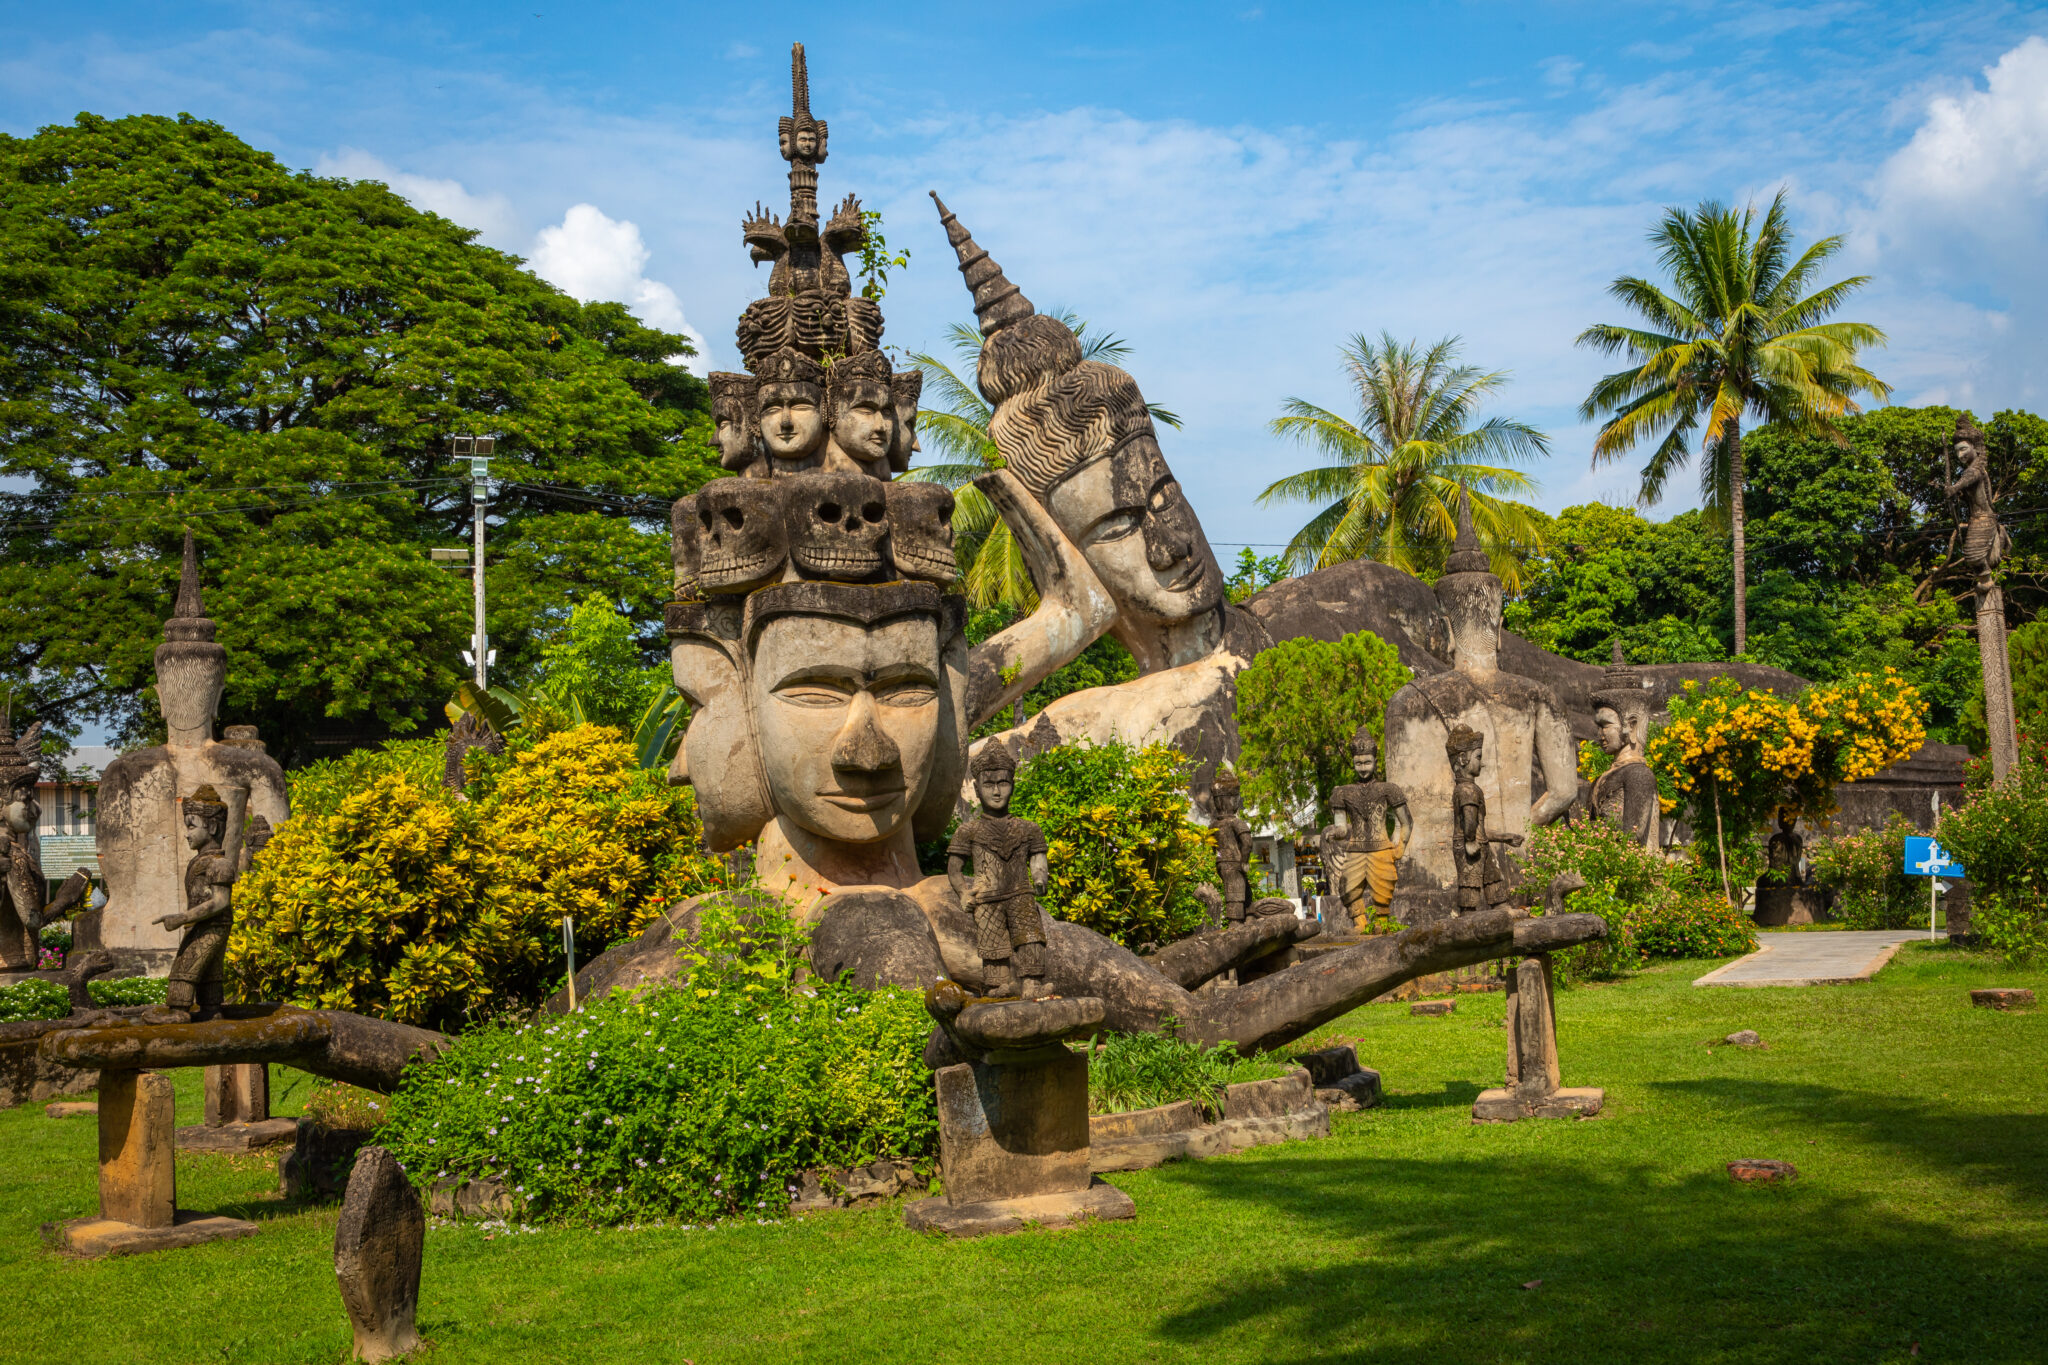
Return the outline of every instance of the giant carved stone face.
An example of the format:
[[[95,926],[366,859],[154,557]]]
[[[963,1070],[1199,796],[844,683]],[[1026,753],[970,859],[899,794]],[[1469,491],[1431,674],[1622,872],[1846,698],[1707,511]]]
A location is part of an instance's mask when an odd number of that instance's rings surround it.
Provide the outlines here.
[[[925,795],[940,730],[939,624],[935,616],[900,616],[871,625],[826,616],[793,615],[773,618],[759,628],[752,668],[753,703],[766,782],[777,812],[815,835],[851,844],[884,840],[908,823]]]
[[[835,395],[831,417],[833,441],[841,451],[880,477],[887,478],[886,468],[883,464],[896,440],[896,420],[894,399],[886,383],[862,380],[847,387],[851,391]]]
[[[1594,714],[1599,747],[1610,756],[1619,755],[1627,743],[1629,737],[1623,721],[1613,707],[1599,706]]]
[[[1491,573],[1447,573],[1436,584],[1436,595],[1449,625],[1454,668],[1468,672],[1489,672],[1497,669],[1504,597],[1501,581]]]
[[[1055,486],[1045,501],[1048,511],[1083,554],[1125,614],[1146,622],[1175,625],[1213,609],[1222,599],[1223,579],[1198,521],[1152,436],[1132,438],[1110,457],[1090,462]]]
[[[761,386],[759,398],[759,420],[762,439],[771,454],[780,459],[793,460],[805,458],[817,450],[825,434],[826,424],[819,388],[809,383],[769,383]]]

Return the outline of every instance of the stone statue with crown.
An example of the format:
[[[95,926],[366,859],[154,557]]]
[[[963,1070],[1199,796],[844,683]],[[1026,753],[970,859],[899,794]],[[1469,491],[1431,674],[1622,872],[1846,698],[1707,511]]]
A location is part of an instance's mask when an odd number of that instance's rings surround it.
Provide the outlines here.
[[[1655,774],[1646,762],[1644,750],[1652,711],[1649,696],[1637,670],[1627,665],[1618,639],[1612,645],[1612,662],[1606,671],[1606,687],[1594,693],[1595,723],[1600,747],[1613,761],[1593,784],[1590,803],[1593,816],[1620,826],[1636,841],[1653,850],[1660,847],[1661,808]]]
[[[1037,900],[1049,880],[1048,845],[1038,824],[1009,814],[1017,763],[1002,746],[987,746],[976,756],[970,768],[982,813],[959,826],[948,846],[948,878],[954,894],[974,918],[985,971],[984,994],[1035,999],[1045,995],[1045,915]],[[972,862],[975,876],[971,887],[963,875],[964,865]]]
[[[179,955],[183,930],[161,923],[166,905],[185,906],[186,867],[195,855],[187,841],[183,806],[203,789],[247,792],[247,810],[274,828],[290,815],[284,771],[249,734],[224,743],[213,736],[226,676],[226,649],[215,641],[216,623],[204,614],[199,557],[190,532],[185,538],[175,606],[155,655],[158,704],[167,726],[166,744],[124,754],[104,771],[99,789],[98,846],[108,900],[98,915],[98,943],[126,964],[161,972]]]

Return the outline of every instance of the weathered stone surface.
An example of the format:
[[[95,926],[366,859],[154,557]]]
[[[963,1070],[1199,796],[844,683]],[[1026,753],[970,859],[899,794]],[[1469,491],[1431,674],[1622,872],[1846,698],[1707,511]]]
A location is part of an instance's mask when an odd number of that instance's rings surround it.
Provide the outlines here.
[[[279,1118],[248,1122],[237,1121],[219,1124],[190,1125],[176,1129],[176,1148],[188,1152],[243,1153],[295,1141],[298,1124],[296,1119]]]
[[[2026,988],[1989,988],[1985,989],[1973,989],[1970,994],[1973,1007],[1994,1009],[2004,1011],[2034,1007],[2036,1000],[2034,991]]]
[[[1439,1017],[1449,1015],[1455,1011],[1455,1000],[1431,1000],[1412,1003],[1409,1011],[1412,1017]]]
[[[332,1198],[344,1192],[358,1152],[374,1135],[368,1130],[328,1128],[307,1119],[299,1119],[292,1150],[279,1156],[278,1167],[281,1194],[288,1199]]]
[[[1089,1183],[1087,1058],[1060,1049],[1030,1065],[1001,1065],[975,1062],[946,1067],[936,1074],[945,1198],[961,1206],[1087,1189]]]
[[[44,1037],[76,1026],[62,1019],[0,1022],[0,1108],[80,1093],[97,1085],[97,1068],[73,1066],[43,1055],[41,1044]]]
[[[1526,1095],[1516,1090],[1498,1088],[1483,1090],[1473,1106],[1473,1123],[1511,1122],[1524,1118],[1596,1117],[1604,1107],[1604,1089],[1563,1087],[1542,1095]]]
[[[203,1079],[204,1123],[208,1125],[235,1123],[253,1123],[270,1120],[268,1066],[261,1062],[206,1067]]]
[[[1731,1179],[1739,1183],[1783,1183],[1797,1178],[1798,1170],[1792,1163],[1771,1159],[1743,1159],[1728,1163],[1727,1170]]]
[[[1536,954],[1520,962],[1509,976],[1505,1023],[1508,1039],[1505,1088],[1483,1091],[1473,1106],[1473,1122],[1506,1122],[1535,1117],[1593,1117],[1604,1108],[1604,1092],[1596,1088],[1561,1088],[1561,1072],[1556,1041],[1552,963],[1547,954]]]
[[[872,1205],[927,1186],[929,1182],[919,1174],[912,1163],[878,1160],[863,1166],[842,1170],[808,1170],[802,1173],[790,1206],[791,1213],[806,1213]]]
[[[176,1210],[174,1143],[174,1086],[169,1076],[131,1071],[105,1071],[100,1076],[98,1121],[100,1218],[141,1228],[169,1228],[173,1223]]]
[[[1336,1081],[1332,1086],[1320,1088],[1315,1091],[1317,1099],[1337,1112],[1352,1112],[1377,1107],[1384,1099],[1379,1072],[1362,1068],[1357,1071]]]
[[[99,1108],[98,1102],[59,1102],[46,1105],[45,1112],[47,1117],[57,1119],[96,1116]]]
[[[199,1245],[207,1242],[251,1236],[260,1231],[257,1223],[181,1210],[171,1224],[160,1227],[140,1227],[95,1216],[42,1225],[41,1232],[46,1244],[62,1254],[83,1259],[107,1258]]]
[[[1226,1119],[1190,1133],[1186,1156],[1191,1159],[1200,1159],[1287,1141],[1328,1137],[1330,1133],[1329,1109],[1311,1102],[1303,1109],[1289,1113]]]
[[[1203,1119],[1199,1110],[1189,1101],[1178,1101],[1169,1104],[1140,1110],[1094,1115],[1089,1118],[1090,1145],[1188,1131],[1202,1125]]]
[[[1090,1169],[1097,1174],[1102,1174],[1147,1169],[1188,1157],[1191,1143],[1199,1127],[1182,1131],[1151,1134],[1113,1139],[1092,1143],[1090,1149]]]
[[[1754,923],[1761,927],[1778,927],[1819,923],[1830,918],[1826,911],[1826,894],[1821,888],[1808,886],[1758,886],[1751,916]]]
[[[1311,1109],[1314,1104],[1310,1074],[1305,1068],[1278,1078],[1226,1085],[1221,1106],[1226,1119],[1261,1118],[1291,1114]]]
[[[1294,945],[1320,937],[1323,926],[1312,920],[1297,919],[1290,915],[1250,915],[1241,922],[1176,940],[1143,959],[1144,963],[1182,988],[1191,990],[1220,973],[1262,959]]]
[[[1724,1039],[1724,1043],[1737,1046],[1752,1047],[1761,1045],[1762,1041],[1760,1034],[1754,1030],[1745,1029],[1727,1035]]]
[[[944,1196],[914,1202],[905,1210],[905,1224],[913,1230],[933,1232],[955,1237],[972,1237],[1013,1233],[1029,1228],[1058,1229],[1091,1220],[1107,1221],[1134,1218],[1135,1206],[1128,1195],[1098,1179],[1081,1189],[962,1205],[951,1204]]]
[[[1349,1045],[1334,1045],[1315,1051],[1295,1054],[1293,1059],[1307,1070],[1314,1087],[1328,1087],[1360,1070],[1354,1049]]]
[[[405,1066],[415,1058],[435,1055],[450,1042],[443,1034],[342,1011],[303,1011],[289,1006],[229,1006],[225,1017],[192,1024],[142,1025],[126,1022],[52,1031],[41,1039],[42,1056],[67,1066],[126,1070],[241,1063],[281,1063],[360,1087],[389,1093],[396,1088]]]
[[[946,976],[945,965],[923,908],[909,896],[898,890],[865,887],[840,891],[823,898],[808,949],[813,970],[822,978],[833,981],[847,975],[864,990],[886,985],[927,987]]]
[[[352,1326],[354,1356],[374,1363],[411,1352],[422,1344],[415,1326],[424,1246],[425,1214],[418,1196],[395,1157],[382,1147],[367,1147],[359,1155],[338,1222],[334,1246],[334,1265],[340,1292]]]
[[[518,1204],[513,1191],[497,1178],[443,1177],[432,1182],[429,1188],[427,1208],[435,1217],[458,1218],[511,1218],[518,1212]]]

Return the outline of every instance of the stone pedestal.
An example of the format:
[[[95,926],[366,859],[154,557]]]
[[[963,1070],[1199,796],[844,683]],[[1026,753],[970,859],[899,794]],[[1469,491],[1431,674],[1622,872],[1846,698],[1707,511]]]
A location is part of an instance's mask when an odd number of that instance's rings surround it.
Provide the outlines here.
[[[293,1140],[297,1129],[295,1120],[270,1118],[268,1069],[266,1063],[217,1065],[204,1068],[205,1123],[177,1130],[177,1147],[184,1151],[245,1152]]]
[[[1825,908],[1825,893],[1819,887],[1787,886],[1758,886],[1751,918],[1759,927],[1775,927],[1819,923],[1828,918]]]
[[[176,1210],[174,1146],[174,1087],[168,1075],[130,1071],[102,1071],[98,1105],[100,1215],[43,1226],[44,1238],[58,1249],[75,1256],[96,1257],[168,1248],[255,1233],[255,1224]]]
[[[1055,1044],[1014,1052],[992,1052],[984,1059],[944,1067],[936,1073],[944,1195],[912,1204],[904,1214],[907,1227],[971,1236],[1073,1224],[1087,1218],[1119,1219],[1135,1216],[1130,1197],[1091,1176],[1086,1057]]]
[[[353,1356],[367,1362],[382,1361],[411,1352],[422,1345],[415,1324],[421,1274],[426,1218],[420,1199],[393,1155],[381,1147],[369,1147],[360,1152],[337,1226],[333,1256],[338,1284],[353,1330]]]
[[[1604,1091],[1597,1088],[1563,1088],[1556,1042],[1552,964],[1548,954],[1538,954],[1522,961],[1508,977],[1506,1022],[1508,1035],[1506,1087],[1483,1091],[1473,1106],[1473,1122],[1510,1122],[1527,1117],[1592,1117],[1604,1106]]]

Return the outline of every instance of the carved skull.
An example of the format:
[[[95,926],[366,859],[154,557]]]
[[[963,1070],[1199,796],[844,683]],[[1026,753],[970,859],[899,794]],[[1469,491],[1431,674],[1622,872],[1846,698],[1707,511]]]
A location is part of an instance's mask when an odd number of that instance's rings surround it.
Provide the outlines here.
[[[773,481],[734,477],[716,480],[704,486],[695,496],[698,531],[698,581],[706,593],[744,593],[778,580],[788,551],[778,487]]]
[[[884,484],[863,473],[821,471],[792,476],[778,481],[787,491],[787,536],[793,561],[806,578],[858,583],[878,577],[885,566],[884,539],[889,530]]]
[[[952,521],[955,502],[952,493],[940,485],[920,482],[891,482],[885,486],[891,550],[897,577],[921,579],[949,585],[958,576]]]

